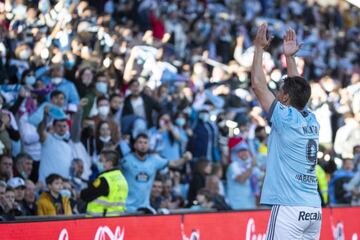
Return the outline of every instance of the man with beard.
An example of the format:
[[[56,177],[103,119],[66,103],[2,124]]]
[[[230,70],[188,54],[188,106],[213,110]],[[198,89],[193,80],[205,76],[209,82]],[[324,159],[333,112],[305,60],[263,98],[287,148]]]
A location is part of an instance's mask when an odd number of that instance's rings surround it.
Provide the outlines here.
[[[129,212],[134,212],[140,208],[144,208],[151,209],[150,202],[150,194],[157,171],[164,169],[168,166],[174,168],[181,166],[192,159],[191,153],[187,152],[183,155],[183,158],[169,162],[169,160],[162,158],[158,155],[149,153],[148,136],[145,134],[141,133],[135,138],[134,145],[134,151],[123,158],[120,164],[124,175],[129,185],[129,193],[126,205],[126,210]]]

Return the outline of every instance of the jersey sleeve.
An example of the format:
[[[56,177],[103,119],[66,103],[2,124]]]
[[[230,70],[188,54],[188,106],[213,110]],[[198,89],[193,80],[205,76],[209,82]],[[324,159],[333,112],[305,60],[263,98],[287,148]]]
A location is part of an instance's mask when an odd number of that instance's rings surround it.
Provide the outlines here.
[[[157,170],[161,170],[167,167],[169,163],[169,160],[168,160],[157,155],[153,157],[156,159],[154,159],[156,164],[156,168]]]
[[[287,125],[290,124],[292,116],[292,110],[288,107],[282,104],[277,100],[276,101],[275,99],[270,108],[269,113],[268,119],[271,124],[271,127],[276,129],[277,131],[281,131],[286,128]]]

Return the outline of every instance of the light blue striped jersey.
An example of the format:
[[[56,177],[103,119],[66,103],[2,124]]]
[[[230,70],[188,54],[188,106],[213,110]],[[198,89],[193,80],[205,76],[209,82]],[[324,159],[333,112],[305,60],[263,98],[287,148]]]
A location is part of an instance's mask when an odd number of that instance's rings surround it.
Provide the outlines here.
[[[261,196],[261,204],[272,205],[304,206],[309,207],[320,207],[321,203],[317,188],[317,179],[315,171],[315,167],[317,162],[317,156],[319,133],[319,125],[314,115],[306,110],[301,112],[290,106],[286,106],[275,100],[272,105],[270,111],[270,121],[272,129],[268,141],[268,145],[267,168]]]

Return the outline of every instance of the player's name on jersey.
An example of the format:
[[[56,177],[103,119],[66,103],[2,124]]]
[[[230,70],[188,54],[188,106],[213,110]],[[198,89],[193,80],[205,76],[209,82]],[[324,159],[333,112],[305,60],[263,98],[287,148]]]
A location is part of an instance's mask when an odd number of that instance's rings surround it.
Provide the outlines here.
[[[316,183],[317,185],[317,180],[316,176],[307,175],[303,174],[297,174],[295,177],[297,180],[302,182],[303,183]]]
[[[315,126],[311,125],[312,126],[304,126],[302,127],[304,135],[314,134],[318,134],[319,133],[318,128],[319,127]]]

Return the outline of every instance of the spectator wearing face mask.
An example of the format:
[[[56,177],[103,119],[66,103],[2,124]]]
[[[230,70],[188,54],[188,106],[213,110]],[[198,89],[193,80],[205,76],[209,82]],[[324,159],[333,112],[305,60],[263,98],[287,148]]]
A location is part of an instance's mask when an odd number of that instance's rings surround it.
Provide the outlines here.
[[[48,191],[42,192],[37,202],[37,216],[46,216],[67,215],[72,215],[72,211],[70,203],[69,198],[61,195],[60,193],[63,188],[63,179],[60,175],[56,174],[51,174],[46,177],[46,182]]]
[[[217,146],[218,146],[218,127],[210,121],[210,115],[208,111],[204,109],[199,112],[199,118],[193,130],[193,135],[189,141],[189,149],[195,158],[205,157],[211,161],[216,162],[220,160]]]
[[[82,191],[80,196],[82,200],[88,203],[86,211],[88,215],[93,216],[118,216],[122,214],[126,209],[125,205],[127,201],[129,187],[127,182],[122,173],[118,168],[119,157],[117,153],[111,150],[103,150],[100,155],[100,169],[99,169],[101,173],[96,180],[91,183],[88,187]]]
[[[254,188],[252,180],[254,171],[254,167],[256,166],[256,162],[255,158],[252,158],[249,152],[248,145],[245,143],[241,143],[233,149],[232,156],[232,162],[229,167],[227,171],[227,196],[230,205],[232,209],[249,209],[256,208],[256,201],[253,187]]]
[[[120,139],[120,128],[118,124],[114,121],[111,115],[110,108],[110,103],[108,99],[106,97],[102,96],[97,98],[97,113],[92,119],[94,120],[96,129],[98,128],[99,124],[103,121],[107,121],[109,125],[110,128],[111,138],[114,142],[118,142]]]
[[[150,138],[150,148],[164,158],[170,161],[179,159],[182,155],[181,148],[180,136],[179,132],[178,127],[173,124],[169,114],[168,113],[164,113],[159,115],[158,119],[157,126],[152,128],[149,132]]]
[[[81,121],[83,108],[87,103],[87,99],[81,99],[80,104],[77,106],[78,110],[76,114],[72,117],[72,125],[71,132],[69,131],[68,118],[61,117],[54,120],[50,129],[46,129],[46,125],[49,114],[50,108],[46,107],[44,109],[44,117],[38,128],[38,132],[42,143],[42,153],[39,172],[39,179],[43,184],[45,176],[55,172],[64,175],[68,180],[70,177],[70,169],[72,158],[79,158],[83,159],[85,164],[84,173],[86,177],[90,175],[89,169],[90,171],[91,160],[84,146],[81,141]]]
[[[54,120],[53,125],[53,133],[46,131],[46,126],[47,120],[49,113],[49,108],[45,106],[44,111],[44,117],[38,128],[38,132],[40,136],[40,140],[42,143],[42,151],[40,164],[39,171],[39,181],[44,182],[46,177],[52,173],[56,173],[69,178],[69,171],[73,157],[72,150],[70,144],[69,145],[70,137],[69,127],[66,119],[58,119]]]
[[[59,64],[60,65],[53,65],[50,72],[51,78],[51,82],[55,89],[59,90],[63,92],[65,96],[66,103],[78,105],[80,101],[80,98],[76,88],[74,84],[68,80],[67,81],[64,77],[64,68],[63,66]]]
[[[75,192],[79,195],[82,189],[86,188],[88,181],[82,178],[84,177],[82,177],[84,170],[84,164],[82,160],[78,158],[74,158],[76,159],[73,159],[70,170],[70,174],[71,178],[70,181],[71,183],[74,187]]]
[[[161,110],[161,105],[155,100],[153,98],[141,93],[140,84],[138,80],[133,80],[129,82],[129,89],[131,93],[131,94],[126,97],[124,101],[124,105],[122,113],[122,117],[129,115],[133,115],[134,114],[145,119],[146,119],[148,127],[152,127],[153,126],[153,122],[152,117],[155,111],[156,112],[160,112]]]
[[[109,82],[107,76],[104,72],[98,72],[95,77],[95,84],[91,85],[90,83],[88,87],[88,93],[84,97],[88,99],[88,103],[84,108],[84,117],[93,117],[97,112],[97,106],[98,98],[105,97],[109,94],[108,93],[109,87],[108,88]],[[85,83],[88,84],[88,78]]]
[[[186,151],[189,139],[189,138],[193,136],[193,132],[191,129],[187,124],[187,118],[185,114],[181,112],[178,112],[175,116],[175,125],[178,127],[180,139],[181,151],[182,154]]]
[[[105,149],[111,149],[119,153],[119,155],[121,159],[124,155],[121,151],[121,149],[119,145],[119,141],[114,140],[111,135],[111,130],[110,125],[108,121],[101,121],[98,125],[98,127],[96,131],[96,155],[98,155]]]

